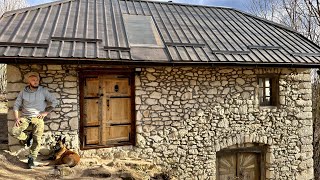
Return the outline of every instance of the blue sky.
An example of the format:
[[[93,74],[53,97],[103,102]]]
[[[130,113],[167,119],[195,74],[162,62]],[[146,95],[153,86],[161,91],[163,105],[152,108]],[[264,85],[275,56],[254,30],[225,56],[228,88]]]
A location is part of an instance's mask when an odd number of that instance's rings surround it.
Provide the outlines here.
[[[174,2],[184,3],[193,4],[207,5],[216,6],[231,7],[242,10],[246,11],[247,7],[248,0],[171,0]],[[32,5],[31,6],[45,3],[53,1],[54,0],[27,0],[28,4]],[[164,0],[158,0],[161,1],[166,1]]]

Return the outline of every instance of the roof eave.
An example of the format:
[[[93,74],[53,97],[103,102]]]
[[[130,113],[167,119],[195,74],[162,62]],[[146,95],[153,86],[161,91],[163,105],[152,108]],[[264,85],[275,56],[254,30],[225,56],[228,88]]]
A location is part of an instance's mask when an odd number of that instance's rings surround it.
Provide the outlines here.
[[[117,59],[119,60],[103,59],[89,58],[85,59],[77,58],[49,58],[51,57],[43,58],[38,58],[32,57],[34,58],[24,57],[0,57],[0,63],[11,64],[28,64],[32,63],[39,64],[72,64],[95,65],[100,64],[111,65],[115,65],[134,66],[138,67],[151,66],[197,66],[201,67],[206,66],[216,67],[219,66],[242,67],[263,67],[286,68],[320,68],[320,64],[314,63],[278,63],[280,62],[274,63],[265,63],[257,62],[259,63],[251,62],[223,62],[203,61],[199,62],[173,61],[158,61],[136,60],[125,60]]]

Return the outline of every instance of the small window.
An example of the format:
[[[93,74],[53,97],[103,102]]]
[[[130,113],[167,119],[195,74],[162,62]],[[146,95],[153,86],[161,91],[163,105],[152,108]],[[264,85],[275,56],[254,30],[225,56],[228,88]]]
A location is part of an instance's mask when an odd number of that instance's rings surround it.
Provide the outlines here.
[[[128,39],[130,46],[147,47],[161,47],[163,46],[162,41],[151,16],[133,15],[123,15],[125,24],[126,31],[128,36]]]
[[[278,78],[276,77],[271,77],[265,76],[267,77],[260,77],[258,78],[259,92],[259,100],[260,106],[277,106],[278,96]]]

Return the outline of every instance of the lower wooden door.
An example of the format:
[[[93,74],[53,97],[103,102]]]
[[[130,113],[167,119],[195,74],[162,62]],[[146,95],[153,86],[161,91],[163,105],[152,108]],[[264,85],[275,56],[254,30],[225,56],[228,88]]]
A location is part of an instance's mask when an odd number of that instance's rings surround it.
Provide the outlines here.
[[[261,155],[260,153],[248,152],[238,152],[233,153],[223,153],[218,155],[217,166],[218,164],[218,174],[217,179],[220,180],[260,180],[261,178],[260,173],[261,175],[260,162]]]

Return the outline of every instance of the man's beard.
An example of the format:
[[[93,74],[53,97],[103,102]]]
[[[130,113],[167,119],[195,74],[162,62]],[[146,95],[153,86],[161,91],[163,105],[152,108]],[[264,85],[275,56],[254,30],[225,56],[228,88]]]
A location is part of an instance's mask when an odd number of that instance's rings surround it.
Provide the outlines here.
[[[37,89],[39,85],[35,86],[34,86],[30,84],[30,88],[31,87],[35,89]]]

